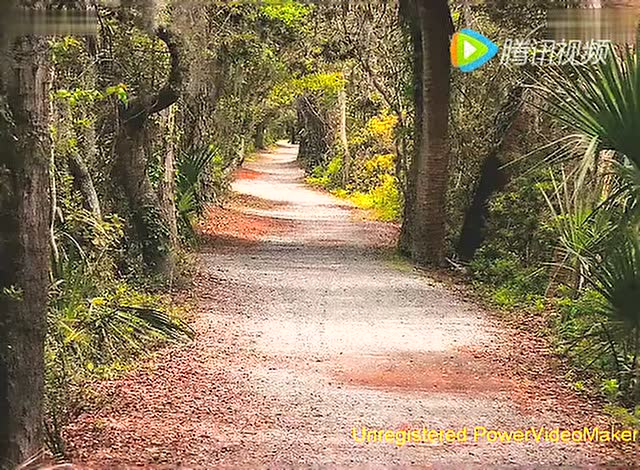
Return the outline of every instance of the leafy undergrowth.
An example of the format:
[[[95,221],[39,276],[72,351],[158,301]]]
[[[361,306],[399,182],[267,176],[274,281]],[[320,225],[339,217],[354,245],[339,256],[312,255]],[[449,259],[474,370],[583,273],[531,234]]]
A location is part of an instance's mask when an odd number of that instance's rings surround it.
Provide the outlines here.
[[[398,189],[394,178],[389,175],[385,175],[381,180],[379,185],[366,192],[358,191],[350,193],[345,190],[338,190],[332,191],[332,194],[350,201],[360,208],[371,212],[373,219],[388,222],[398,222],[401,220],[403,203],[402,197]]]
[[[572,390],[599,403],[605,413],[624,426],[640,428],[640,406],[632,404],[616,376],[616,366],[611,354],[615,349],[612,338],[608,338],[603,325],[603,318],[600,312],[603,300],[599,294],[592,290],[586,290],[580,296],[573,298],[560,287],[556,297],[545,297],[543,288],[548,284],[540,279],[540,272],[515,269],[510,276],[499,270],[482,273],[477,264],[472,264],[476,278],[471,284],[480,299],[499,312],[502,319],[522,332],[517,334],[533,334],[543,342],[551,357],[559,364],[564,380]],[[505,260],[497,260],[496,265],[504,267],[508,264]]]
[[[349,201],[360,208],[369,211],[372,219],[387,222],[397,222],[401,220],[403,208],[403,198],[396,179],[392,174],[381,171],[379,167],[383,164],[379,161],[384,161],[386,166],[389,166],[387,155],[383,155],[370,161],[370,165],[366,166],[366,170],[369,175],[366,184],[350,185],[345,189],[340,181],[342,172],[342,156],[336,156],[325,166],[317,166],[306,179],[306,182],[312,186],[330,191],[333,195]]]
[[[201,302],[202,313],[192,322],[199,340],[183,345],[175,345],[158,351],[145,365],[127,374],[92,384],[90,393],[100,397],[99,405],[80,415],[66,427],[70,453],[77,468],[128,468],[132,466],[180,466],[179,462],[187,462],[199,468],[214,468],[219,462],[219,452],[229,451],[229,432],[262,429],[269,411],[262,404],[261,399],[250,392],[229,372],[246,364],[246,356],[238,356],[239,340],[236,331],[240,308],[256,303],[260,292],[249,292],[246,285],[238,285],[202,271],[194,280],[189,292],[184,293],[187,302],[193,304]],[[219,316],[214,318],[209,309]]]
[[[94,406],[99,397],[90,391],[90,383],[117,378],[139,366],[141,359],[164,344],[187,341],[193,337],[193,329],[185,322],[183,309],[176,307],[169,295],[147,293],[122,281],[104,290],[98,291],[91,281],[78,281],[59,290],[51,306],[45,354],[46,369],[46,409],[45,426],[47,446],[53,457],[62,461],[67,454],[62,430],[67,423],[71,422],[85,410]]]

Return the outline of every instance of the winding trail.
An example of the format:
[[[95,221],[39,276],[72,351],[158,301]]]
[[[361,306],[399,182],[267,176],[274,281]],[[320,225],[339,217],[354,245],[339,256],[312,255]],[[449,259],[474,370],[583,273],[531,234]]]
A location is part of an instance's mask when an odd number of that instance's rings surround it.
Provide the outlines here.
[[[120,468],[130,466],[173,468],[265,468],[370,466],[374,468],[405,467],[581,467],[632,462],[638,450],[585,443],[519,442],[489,443],[484,439],[474,442],[474,426],[506,432],[543,426],[573,429],[608,424],[594,406],[577,396],[565,384],[541,341],[523,332],[510,329],[464,297],[456,287],[413,269],[390,254],[397,227],[363,220],[359,211],[330,195],[307,187],[295,160],[297,147],[283,145],[245,165],[232,187],[238,196],[228,208],[212,211],[206,233],[210,239],[199,258],[199,270],[192,295],[198,305],[194,321],[199,338],[192,344],[162,350],[148,367],[119,380],[100,385],[99,392],[111,398],[99,411],[85,414],[67,429],[73,454],[80,468]],[[426,428],[440,430],[469,428],[467,442],[417,444],[359,443],[362,427],[399,431]]]

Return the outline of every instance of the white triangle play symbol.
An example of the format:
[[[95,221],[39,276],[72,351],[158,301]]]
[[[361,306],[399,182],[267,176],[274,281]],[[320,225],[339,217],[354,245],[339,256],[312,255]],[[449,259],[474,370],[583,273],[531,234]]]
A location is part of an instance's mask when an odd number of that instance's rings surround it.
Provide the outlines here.
[[[464,59],[466,59],[473,55],[476,51],[477,49],[474,45],[469,42],[465,40],[463,40],[463,49]]]

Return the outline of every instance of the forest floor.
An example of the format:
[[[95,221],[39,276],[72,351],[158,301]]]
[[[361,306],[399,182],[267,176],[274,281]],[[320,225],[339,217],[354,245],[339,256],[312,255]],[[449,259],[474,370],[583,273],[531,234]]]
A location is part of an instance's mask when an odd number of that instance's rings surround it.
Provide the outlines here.
[[[500,431],[561,428],[570,430],[610,424],[598,405],[578,396],[563,379],[561,370],[538,337],[512,328],[462,295],[454,286],[397,260],[392,254],[398,227],[365,219],[359,210],[326,193],[308,187],[295,160],[297,147],[282,145],[272,152],[266,152],[237,172],[233,188],[236,195],[224,208],[212,208],[202,228],[205,239],[191,296],[196,306],[193,323],[198,335],[193,343],[164,349],[154,356],[150,364],[121,379],[97,384],[95,393],[107,398],[100,410],[82,415],[66,431],[74,460],[79,468],[262,468],[365,465],[376,468],[397,466],[458,467],[628,466],[638,461],[638,446],[534,441],[491,443],[474,439],[474,427]],[[467,430],[467,442],[394,445],[386,442],[360,443],[362,427],[378,430]]]

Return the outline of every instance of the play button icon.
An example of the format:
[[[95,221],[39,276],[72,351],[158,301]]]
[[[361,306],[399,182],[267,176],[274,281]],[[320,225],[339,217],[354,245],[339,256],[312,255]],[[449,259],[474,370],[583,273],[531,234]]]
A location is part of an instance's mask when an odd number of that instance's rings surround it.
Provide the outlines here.
[[[476,50],[477,50],[475,46],[469,42],[463,39],[464,49],[464,58],[465,60],[472,56]]]
[[[453,65],[464,72],[469,72],[475,70],[483,65],[496,55],[498,51],[498,47],[486,37],[472,30],[464,29],[453,36],[451,44],[451,56]]]

